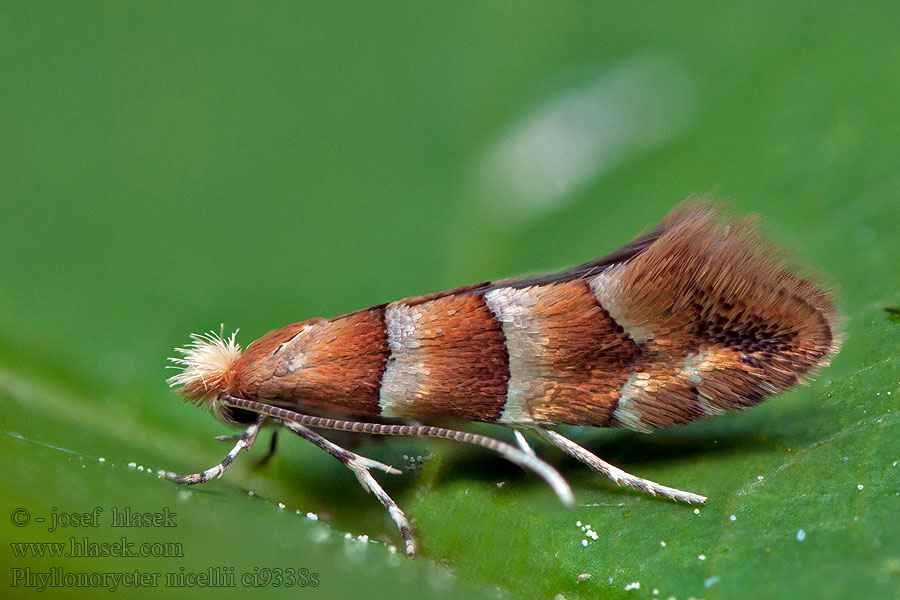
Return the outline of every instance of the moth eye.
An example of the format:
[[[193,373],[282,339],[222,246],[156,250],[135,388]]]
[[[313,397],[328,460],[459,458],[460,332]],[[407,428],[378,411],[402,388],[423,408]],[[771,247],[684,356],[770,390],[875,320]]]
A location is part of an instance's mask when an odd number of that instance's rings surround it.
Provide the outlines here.
[[[254,423],[258,417],[258,414],[247,410],[227,405],[221,402],[215,402],[213,411],[216,417],[225,424],[231,426],[244,426]]]

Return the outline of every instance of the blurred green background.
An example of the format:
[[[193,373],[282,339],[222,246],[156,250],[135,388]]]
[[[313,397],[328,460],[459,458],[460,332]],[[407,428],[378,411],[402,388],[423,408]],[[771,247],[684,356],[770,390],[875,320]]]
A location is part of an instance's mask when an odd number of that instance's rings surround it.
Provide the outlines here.
[[[0,7],[0,460],[4,484],[1,533],[4,597],[84,595],[84,589],[13,587],[16,572],[203,572],[211,568],[235,569],[237,588],[127,588],[119,597],[245,595],[240,576],[257,568],[304,568],[318,574],[318,587],[259,587],[261,594],[357,598],[585,598],[900,597],[900,324],[882,309],[900,304],[900,13],[894,4],[756,2],[729,7],[717,2],[579,3],[120,3],[19,2]],[[228,449],[210,439],[225,432],[209,415],[176,399],[165,387],[164,359],[194,331],[239,327],[242,343],[288,323],[493,278],[551,270],[591,259],[626,242],[689,194],[711,192],[730,198],[733,212],[763,214],[766,232],[823,272],[838,292],[849,336],[838,359],[811,385],[754,409],[650,436],[616,431],[571,432],[603,457],[636,474],[711,497],[701,512],[618,489],[546,448],[539,450],[571,481],[580,506],[571,512],[559,506],[541,481],[480,451],[417,440],[363,441],[359,452],[401,466],[405,456],[436,454],[420,471],[378,478],[413,518],[422,552],[414,562],[389,551],[400,539],[383,510],[340,465],[300,440],[283,439],[278,457],[260,470],[244,455],[221,480],[187,491],[152,474],[160,468],[191,472],[214,465]],[[115,541],[124,535],[132,542],[182,543],[181,558],[62,558],[14,556],[13,542]],[[177,527],[117,530],[106,525],[112,508],[177,512]],[[33,519],[100,506],[103,526],[50,531]],[[9,517],[17,507],[30,511],[29,525],[16,527]]]

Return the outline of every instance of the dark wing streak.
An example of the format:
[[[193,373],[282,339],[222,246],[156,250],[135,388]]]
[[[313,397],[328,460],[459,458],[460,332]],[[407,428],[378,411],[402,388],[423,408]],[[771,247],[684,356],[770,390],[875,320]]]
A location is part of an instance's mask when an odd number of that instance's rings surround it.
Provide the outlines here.
[[[628,262],[644,251],[658,239],[671,224],[665,223],[658,226],[609,254],[564,271],[532,277],[506,279],[452,291],[445,293],[466,294],[482,294],[501,288],[508,288],[519,289],[536,286],[541,286],[565,282],[594,276],[611,266]]]
[[[535,286],[542,286],[591,277],[614,265],[628,262],[648,248],[672,225],[674,220],[669,218],[654,227],[651,231],[639,236],[627,244],[609,254],[561,272],[522,278],[511,278],[474,284],[429,294],[401,299],[397,303],[412,306],[450,296],[473,294],[484,294],[493,290],[507,287],[517,289]]]

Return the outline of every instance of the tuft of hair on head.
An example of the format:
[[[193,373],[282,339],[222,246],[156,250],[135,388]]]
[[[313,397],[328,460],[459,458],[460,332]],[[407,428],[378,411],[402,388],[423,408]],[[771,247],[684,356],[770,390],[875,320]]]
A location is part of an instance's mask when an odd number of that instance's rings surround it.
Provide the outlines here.
[[[173,388],[178,387],[177,392],[184,396],[186,400],[202,403],[209,403],[220,391],[226,391],[233,383],[234,374],[233,369],[242,352],[241,346],[235,342],[236,331],[226,338],[223,334],[213,331],[203,334],[191,334],[191,342],[183,348],[174,348],[183,357],[170,357],[171,368],[180,368],[181,372],[167,379],[169,386]]]

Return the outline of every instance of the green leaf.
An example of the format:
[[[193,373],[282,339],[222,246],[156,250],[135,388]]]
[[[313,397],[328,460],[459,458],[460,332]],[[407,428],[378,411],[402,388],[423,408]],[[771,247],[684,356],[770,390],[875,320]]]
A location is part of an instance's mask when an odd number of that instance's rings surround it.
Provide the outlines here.
[[[157,586],[120,586],[121,597],[224,596],[232,591],[198,584],[165,588],[165,574],[235,572],[234,595],[244,596],[267,568],[316,572],[318,587],[261,585],[261,594],[320,597],[725,598],[900,598],[900,351],[900,324],[888,308],[900,306],[900,134],[896,6],[834,4],[817,11],[784,3],[732,5],[709,2],[569,7],[545,4],[337,7],[329,3],[227,5],[41,2],[4,7],[0,28],[4,91],[0,122],[0,472],[3,476],[0,562],[11,596],[83,597],[89,591],[69,585],[38,591],[27,577],[48,573],[161,573]],[[192,473],[216,464],[229,449],[211,438],[227,433],[208,414],[173,397],[165,385],[165,358],[193,332],[240,326],[243,345],[277,326],[464,284],[578,264],[622,245],[689,194],[713,191],[732,198],[733,212],[762,214],[762,228],[836,288],[848,335],[839,356],[811,385],[753,409],[646,436],[622,431],[567,430],[599,456],[639,476],[710,497],[699,511],[618,488],[547,447],[535,447],[571,481],[579,507],[565,510],[539,479],[477,449],[420,440],[356,440],[356,451],[399,467],[425,462],[400,476],[376,475],[412,519],[422,551],[414,562],[389,550],[401,541],[387,514],[344,467],[301,440],[282,435],[276,458],[258,469],[268,433],[220,479],[188,489],[156,476],[158,469]],[[125,539],[182,551],[176,557],[15,557],[21,543],[115,542]],[[112,509],[174,513],[177,527],[113,528]],[[55,514],[91,513],[102,508],[99,525],[47,530]],[[509,436],[501,427],[472,426],[493,436]]]

